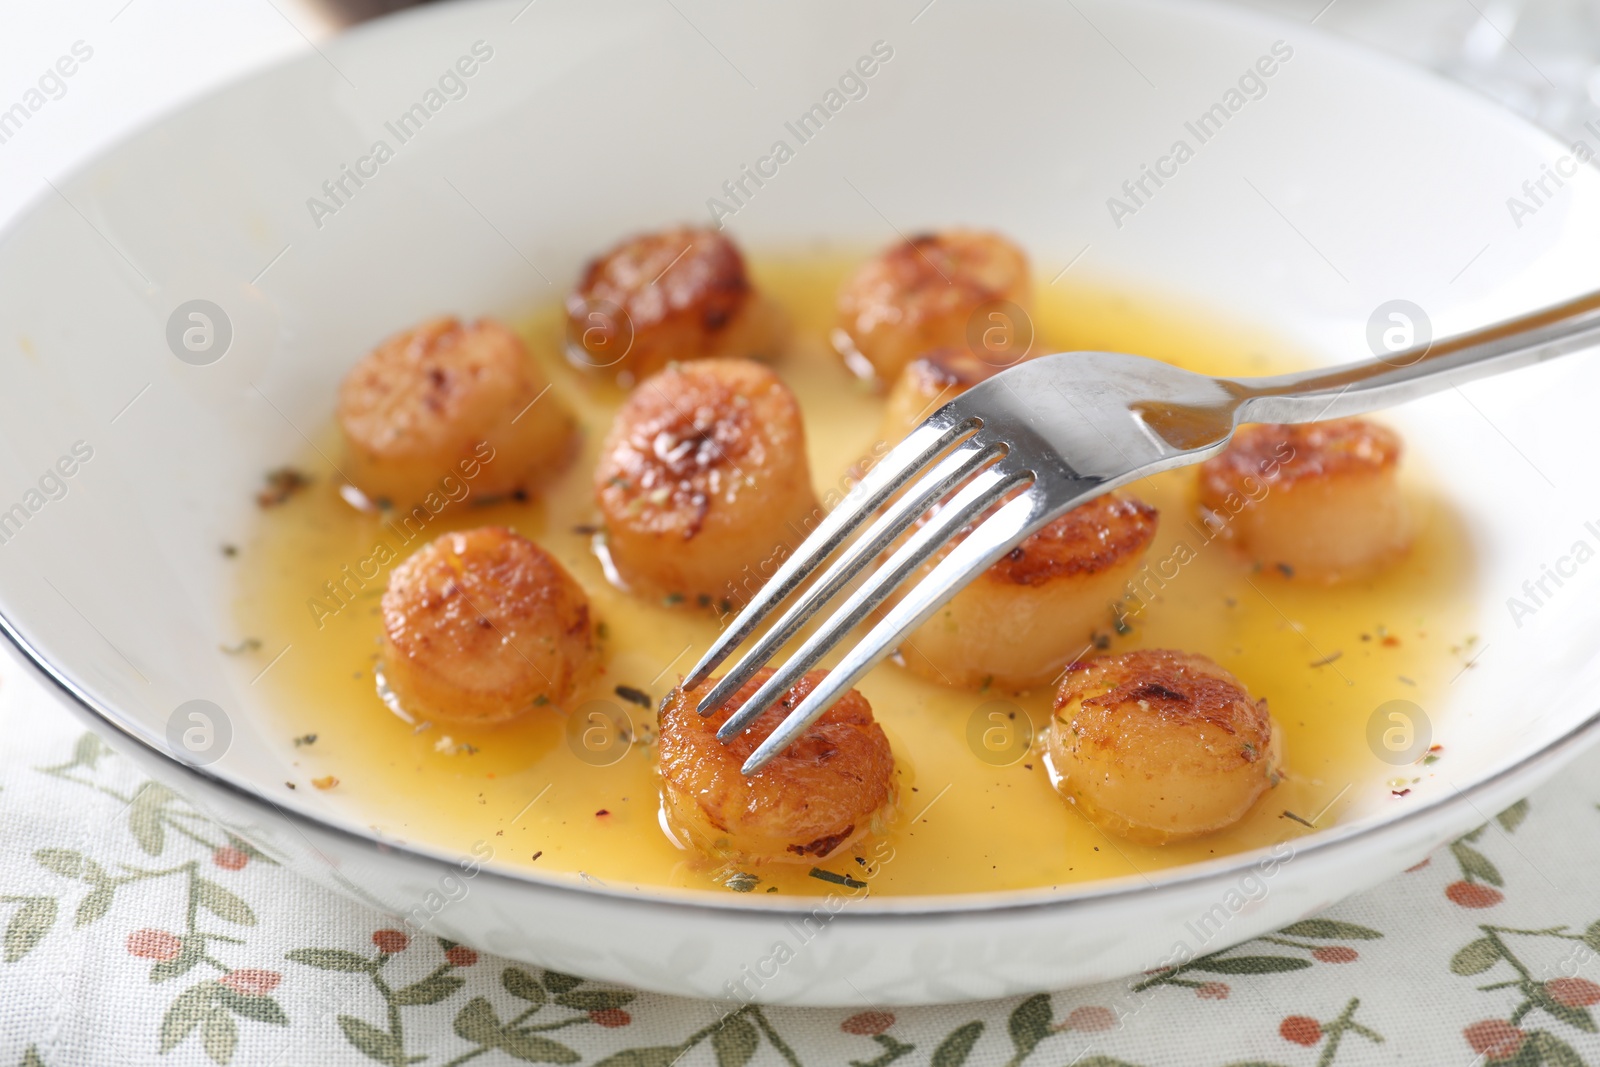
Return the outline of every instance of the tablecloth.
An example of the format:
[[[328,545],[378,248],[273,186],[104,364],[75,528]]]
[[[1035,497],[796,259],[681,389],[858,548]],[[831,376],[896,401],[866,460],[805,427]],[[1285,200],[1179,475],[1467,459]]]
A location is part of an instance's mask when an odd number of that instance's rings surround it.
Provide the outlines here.
[[[1395,1064],[1600,1066],[1600,751],[1583,758],[1544,789],[1385,885],[1267,937],[1171,969],[1094,987],[988,1002],[924,1008],[740,1009],[620,989],[496,958],[470,946],[402,933],[400,921],[307,884],[194,814],[181,798],[148,781],[53,702],[7,653],[0,666],[0,1067],[75,1067],[94,1064],[429,1065],[548,1063],[611,1067],[881,1066],[1177,1067]],[[0,174],[0,214],[7,214],[69,165],[125,129],[234,72],[298,50],[323,32],[304,4],[109,0],[99,4],[11,7],[0,16],[0,70],[29,70],[80,36],[103,45],[101,63],[52,109],[49,124],[7,144]],[[1569,137],[1600,112],[1600,42],[1593,7],[1576,0],[1518,0],[1457,4],[1419,0],[1244,0],[1390,50],[1459,78]]]
[[[82,729],[7,652],[0,668],[0,1065],[336,1065],[582,1064],[586,1067],[888,1067],[1130,1067],[1410,1064],[1600,1065],[1600,752],[1589,754],[1547,786],[1387,884],[1274,934],[1172,969],[1087,988],[989,1002],[920,1008],[742,1008],[637,992],[532,967],[429,936],[407,937],[399,920],[313,886],[210,824],[165,787],[144,779],[101,738]]]

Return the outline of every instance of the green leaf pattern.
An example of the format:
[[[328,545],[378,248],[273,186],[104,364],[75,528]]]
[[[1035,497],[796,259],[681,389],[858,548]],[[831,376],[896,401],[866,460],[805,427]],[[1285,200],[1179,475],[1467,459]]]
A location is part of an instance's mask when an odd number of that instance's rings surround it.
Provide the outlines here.
[[[638,995],[563,972],[497,962],[456,944],[408,928],[398,950],[389,942],[312,944],[263,960],[249,949],[259,910],[237,870],[250,864],[276,866],[269,853],[197,815],[182,798],[155,782],[119,789],[111,773],[118,765],[99,739],[84,734],[62,763],[37,768],[39,773],[103,794],[126,810],[121,853],[90,846],[36,848],[37,877],[0,896],[4,964],[26,967],[67,930],[128,941],[128,952],[146,962],[149,981],[168,992],[149,1047],[179,1064],[182,1053],[226,1067],[250,1050],[249,1062],[270,1060],[280,1044],[268,1031],[313,1022],[297,1016],[307,988],[327,1002],[348,1052],[389,1067],[451,1067],[523,1063],[616,1067],[739,1067],[849,1063],[851,1067],[1004,1065],[1008,1067],[1149,1067],[1148,1061],[1117,1055],[1127,1021],[1156,1000],[1181,996],[1224,1001],[1265,983],[1300,982],[1299,974],[1349,974],[1351,984],[1386,951],[1386,931],[1326,915],[1304,918],[1252,943],[1194,956],[1126,983],[1118,1012],[1086,1001],[1092,990],[1021,997],[1001,1006],[972,1006],[970,1016],[933,1028],[926,1017],[910,1024],[876,1008],[838,1027],[828,1040],[849,1051],[817,1058],[792,1034],[803,1026],[797,1012],[737,1003],[708,1025],[674,1034],[652,1024],[649,1041],[628,1041]],[[1528,1067],[1600,1067],[1600,1030],[1590,1006],[1600,1004],[1600,984],[1534,963],[1537,945],[1565,945],[1576,960],[1600,955],[1600,919],[1590,913],[1575,927],[1481,923],[1438,964],[1500,1019],[1517,1044],[1510,1057],[1490,1061]],[[1309,1042],[1318,1067],[1369,1061],[1350,1049],[1386,1044],[1357,997],[1348,997],[1343,1010],[1320,1018],[1309,1003],[1249,1044],[1275,1043],[1278,1054],[1226,1067],[1293,1067]],[[1467,883],[1495,888],[1493,897],[1449,897],[1462,907],[1490,907],[1523,868],[1500,839],[1523,830],[1534,813],[1524,800],[1443,849]],[[162,892],[180,906],[187,922],[168,932],[140,914],[140,902]],[[21,1049],[20,1067],[46,1067],[53,1045],[42,1041]],[[1264,1002],[1299,1008],[1306,985],[1283,985]],[[1439,1060],[1469,1062],[1468,1041],[1437,1050]],[[271,995],[281,981],[302,987],[293,1002]],[[1215,1050],[1205,1050],[1194,1062],[1220,1063]],[[1205,1006],[1190,1011],[1227,1011],[1231,1005]],[[812,1012],[805,1028],[827,1013]]]

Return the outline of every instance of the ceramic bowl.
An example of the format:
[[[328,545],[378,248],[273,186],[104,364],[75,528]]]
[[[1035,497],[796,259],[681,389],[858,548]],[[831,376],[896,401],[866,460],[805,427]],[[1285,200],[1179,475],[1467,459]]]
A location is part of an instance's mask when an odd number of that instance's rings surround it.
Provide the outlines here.
[[[1169,292],[1274,331],[1327,363],[1366,357],[1368,320],[1387,300],[1413,301],[1441,336],[1600,287],[1600,174],[1571,164],[1574,151],[1466,92],[1300,26],[1202,4],[929,0],[873,5],[823,1],[783,8],[512,0],[431,7],[365,27],[170,114],[47,191],[0,236],[0,626],[70,707],[195,804],[318,880],[402,916],[423,908],[430,931],[531,962],[670,993],[808,1004],[944,1002],[1099,981],[1255,937],[1389,877],[1532,789],[1597,735],[1600,518],[1588,434],[1600,365],[1581,355],[1439,396],[1391,413],[1472,541],[1481,654],[1426,714],[1450,758],[1401,802],[1377,791],[1349,802],[1336,824],[1298,839],[1245,907],[1230,903],[1264,858],[1256,853],[1065,891],[817,903],[571,884],[420,846],[378,843],[335,793],[282,790],[288,763],[248,669],[217,650],[232,628],[233,573],[214,547],[251,529],[254,505],[238,491],[330,421],[336,382],[359,353],[425,307],[513,315],[558,296],[586,257],[620,233],[711,214],[727,183],[785,139],[795,153],[721,221],[753,249],[829,241],[860,247],[957,220],[1018,235],[1047,279],[1064,270]],[[893,54],[801,144],[784,126],[822,101],[875,45]],[[214,759],[176,758],[184,706],[200,699],[221,710]],[[219,310],[228,335],[182,341],[194,308]],[[350,167],[367,175],[335,201],[326,190]],[[389,125],[420,101],[428,114],[406,133]],[[1147,164],[1167,175],[1134,197]],[[473,66],[436,98],[443,74]],[[1218,927],[1202,941],[1192,931],[1205,915]]]

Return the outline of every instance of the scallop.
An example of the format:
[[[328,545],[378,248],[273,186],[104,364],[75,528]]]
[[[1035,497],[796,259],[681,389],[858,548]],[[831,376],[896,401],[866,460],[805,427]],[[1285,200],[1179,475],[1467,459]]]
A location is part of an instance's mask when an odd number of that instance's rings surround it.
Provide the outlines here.
[[[1202,464],[1199,474],[1200,518],[1218,535],[1233,542],[1262,567],[1294,577],[1327,583],[1368,577],[1404,556],[1413,542],[1414,523],[1398,478],[1402,441],[1394,431],[1362,418],[1302,424],[1258,424],[1241,428],[1225,451]]]
[[[908,669],[933,681],[960,688],[1021,691],[1053,682],[1065,667],[1091,649],[1097,633],[1109,632],[1117,622],[1117,608],[1154,538],[1159,520],[1155,509],[1131,496],[1115,492],[1089,501],[1048,523],[965,587],[901,643],[900,658]]]
[[[768,368],[747,360],[705,360],[674,366],[637,385],[615,418],[595,473],[595,493],[605,524],[605,547],[617,574],[631,590],[676,602],[685,601],[724,612],[750,598],[821,518],[811,481],[799,406],[787,386]]]
[[[941,407],[968,389],[986,380],[1005,368],[979,358],[965,348],[939,348],[916,358],[901,372],[888,394],[880,433],[883,441],[891,445],[897,443]]]
[[[593,644],[589,605],[584,591],[563,567],[541,547],[504,527],[485,527],[441,535],[393,570],[380,604],[384,631],[381,654],[384,679],[398,705],[413,719],[490,725],[514,719],[539,707],[564,705],[589,667]]]
[[[388,338],[357,364],[340,385],[337,415],[346,445],[343,471],[364,496],[405,509],[435,499],[461,499],[460,484],[481,499],[532,491],[565,468],[574,452],[577,423],[530,358],[520,338],[504,325],[487,318],[470,324],[442,315]]]
[[[727,236],[714,229],[680,227],[634,236],[592,261],[565,302],[569,355],[581,365],[606,369],[625,385],[632,384],[672,363],[698,359],[757,357],[771,353],[781,337],[781,320],[773,306],[762,298],[750,281],[741,251]]]
[[[1033,330],[1027,312],[1031,293],[1026,254],[1005,238],[990,232],[956,229],[912,237],[894,245],[858,268],[839,292],[836,346],[857,373],[892,383],[912,360],[938,347],[964,347],[1004,367],[1026,354]]]
[[[895,762],[889,743],[866,698],[851,688],[803,734],[754,774],[743,776],[740,767],[766,737],[827,676],[825,671],[809,671],[785,696],[725,745],[715,732],[774,672],[765,669],[744,685],[726,704],[704,717],[695,710],[699,700],[718,680],[712,679],[693,690],[675,690],[663,705],[660,718],[660,763],[663,813],[674,838],[713,860],[747,864],[770,862],[814,863],[842,852],[852,843],[886,824],[893,803]]]
[[[1087,817],[1105,831],[1143,843],[1158,844],[1214,833],[1238,822],[1280,777],[1279,736],[1264,700],[1254,700],[1239,679],[1204,655],[1152,648],[1075,663],[1060,685],[1047,741],[1047,756],[1057,789]]]

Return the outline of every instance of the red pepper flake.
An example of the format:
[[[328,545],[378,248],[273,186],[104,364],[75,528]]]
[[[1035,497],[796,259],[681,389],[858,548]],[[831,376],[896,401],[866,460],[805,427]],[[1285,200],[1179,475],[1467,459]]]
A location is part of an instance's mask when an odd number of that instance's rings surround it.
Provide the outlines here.
[[[539,859],[543,853],[541,849],[532,854],[531,859],[535,861]]]
[[[608,809],[600,809],[595,813],[596,817],[604,817],[609,815],[610,813]]]
[[[1398,647],[1401,643],[1399,638],[1393,635],[1386,635],[1381,640],[1381,645],[1385,647]]]
[[[1404,797],[1410,794],[1411,790],[1407,788],[1402,790],[1391,790],[1391,794],[1396,797]]]

